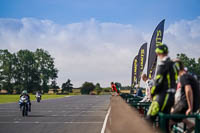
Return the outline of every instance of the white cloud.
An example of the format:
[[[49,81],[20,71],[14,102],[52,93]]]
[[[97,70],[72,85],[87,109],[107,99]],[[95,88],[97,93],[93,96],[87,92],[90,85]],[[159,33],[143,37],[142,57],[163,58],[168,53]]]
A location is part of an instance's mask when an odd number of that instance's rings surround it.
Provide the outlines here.
[[[185,53],[190,57],[200,58],[199,52],[200,46],[200,17],[195,18],[197,19],[191,20],[182,20],[170,25],[168,29],[165,31],[164,40],[168,45],[170,49],[170,56],[171,54],[174,58],[175,57],[177,53]]]
[[[143,36],[138,32],[130,25],[126,25],[114,23],[101,23],[93,19],[84,22],[76,23],[65,25],[58,25],[51,21],[47,20],[41,20],[30,18],[24,18],[19,20],[11,19],[0,19],[0,43],[1,41],[0,49],[8,49],[13,52],[15,52],[21,49],[27,49],[34,50],[37,48],[42,48],[50,52],[50,53],[55,59],[56,66],[59,70],[59,76],[58,81],[60,84],[70,78],[75,86],[79,86],[85,81],[91,81],[95,83],[100,82],[104,86],[109,86],[111,81],[118,81],[126,84],[130,83],[131,69],[132,63],[131,61],[138,51],[139,47],[144,41]]]
[[[150,42],[151,33],[144,33],[136,30],[133,25],[127,25],[116,23],[102,23],[92,19],[82,22],[64,25],[60,25],[48,20],[40,20],[32,18],[24,18],[20,19],[0,19],[0,49],[9,49],[9,51],[15,52],[21,49],[27,49],[34,50],[37,48],[42,48],[50,52],[50,53],[55,59],[56,66],[59,70],[59,74],[58,83],[60,84],[70,78],[76,87],[80,86],[85,81],[91,81],[95,83],[99,82],[103,86],[109,86],[111,81],[116,81],[120,82],[124,85],[129,85],[130,83],[132,61],[134,57],[138,52],[140,46],[146,41]],[[200,16],[196,19],[190,21],[182,20],[170,25],[165,32],[164,41],[169,45],[171,56],[182,52],[194,57],[198,57],[198,51],[200,47],[199,43],[200,41]]]

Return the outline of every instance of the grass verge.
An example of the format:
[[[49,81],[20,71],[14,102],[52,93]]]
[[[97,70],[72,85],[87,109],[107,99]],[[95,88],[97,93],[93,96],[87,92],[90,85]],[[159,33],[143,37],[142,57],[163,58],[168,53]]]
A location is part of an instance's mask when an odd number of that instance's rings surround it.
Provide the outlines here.
[[[0,95],[0,104],[5,103],[18,102],[19,100],[20,95]],[[66,96],[70,96],[68,95],[42,95],[42,100],[47,99],[64,98]],[[31,99],[32,100],[36,100],[35,95],[30,95]]]

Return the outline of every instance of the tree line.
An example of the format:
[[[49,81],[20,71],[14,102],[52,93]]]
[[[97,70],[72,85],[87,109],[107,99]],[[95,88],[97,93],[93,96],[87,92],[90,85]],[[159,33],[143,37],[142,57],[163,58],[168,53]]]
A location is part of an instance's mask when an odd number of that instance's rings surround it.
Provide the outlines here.
[[[82,94],[87,94],[96,95],[97,94],[98,95],[104,93],[105,94],[109,94],[110,91],[111,93],[111,87],[108,87],[104,88],[100,86],[100,83],[97,83],[95,84],[91,82],[84,82],[80,88],[81,95]]]
[[[54,60],[48,52],[42,49],[35,49],[37,50],[33,52],[29,50],[20,50],[16,53],[12,53],[7,50],[0,50],[0,90],[2,89],[7,90],[8,93],[11,94],[15,91],[15,93],[19,94],[20,93],[24,90],[26,89],[29,93],[33,93],[37,91],[42,91],[40,92],[48,93],[49,89],[53,89],[54,93],[57,93],[59,88],[60,88],[57,84],[56,80],[58,77],[58,69],[54,67],[56,66],[54,64]],[[187,67],[188,71],[198,76],[199,80],[200,78],[200,58],[196,59],[194,58],[190,58],[185,54],[182,53],[177,55],[178,58],[183,61],[184,65]],[[103,91],[108,92],[110,91],[110,87],[106,88],[102,88],[98,82],[95,86],[92,82],[86,82],[80,87],[81,91],[81,94],[89,94],[94,91],[98,94],[99,94]],[[61,89],[62,87],[61,92],[64,93],[68,93],[72,92],[73,86],[70,79],[69,79],[64,83],[62,84]]]
[[[54,93],[58,93],[58,89],[60,89],[60,88],[57,84],[56,80],[58,77],[58,69],[54,67],[56,66],[54,64],[54,60],[48,52],[42,49],[37,49],[33,52],[29,50],[19,50],[18,52],[14,53],[9,52],[8,50],[4,50],[0,49],[0,90],[5,89],[8,93],[9,94],[13,94],[13,92],[20,94],[23,90],[27,90],[30,93],[34,93],[37,91],[43,92],[44,93],[48,93],[49,89],[52,89]],[[92,92],[96,92],[94,93],[99,94],[103,91],[104,92],[109,92],[111,88],[102,88],[98,82],[95,86],[92,82],[86,82],[82,84],[83,85],[79,88],[82,95],[83,94],[89,94]],[[73,84],[72,84],[70,79],[69,79],[61,85],[61,93],[72,93],[73,89]]]
[[[188,72],[189,72],[195,75],[200,81],[200,57],[196,59],[194,58],[189,58],[186,54],[180,53],[182,54],[177,54],[177,58],[179,58],[183,63],[186,68],[187,68]]]
[[[58,69],[56,69],[54,64],[54,60],[48,52],[42,49],[37,49],[37,50],[33,52],[28,50],[20,50],[16,53],[12,53],[7,50],[0,50],[0,89],[5,89],[10,94],[12,94],[15,89],[16,93],[21,93],[21,91],[25,89],[29,92],[31,93],[37,91],[39,91],[48,92],[51,87],[58,87],[56,83],[57,73],[58,75]]]

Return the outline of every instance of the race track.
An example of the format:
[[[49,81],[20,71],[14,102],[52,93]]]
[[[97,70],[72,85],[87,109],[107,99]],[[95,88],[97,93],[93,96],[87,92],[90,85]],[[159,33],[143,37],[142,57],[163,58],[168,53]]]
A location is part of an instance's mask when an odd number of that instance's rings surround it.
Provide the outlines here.
[[[63,98],[48,100],[42,100],[40,103],[32,102],[32,111],[30,112],[28,117],[22,117],[21,112],[17,103],[4,104],[0,104],[0,133],[58,133],[100,133],[102,128],[105,117],[109,107],[110,100],[110,96],[106,95],[101,96],[74,96]]]

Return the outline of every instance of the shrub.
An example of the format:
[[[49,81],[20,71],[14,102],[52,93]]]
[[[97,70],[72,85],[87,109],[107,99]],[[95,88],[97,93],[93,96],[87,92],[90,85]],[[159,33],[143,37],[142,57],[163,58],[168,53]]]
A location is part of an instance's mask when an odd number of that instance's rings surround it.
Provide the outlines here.
[[[90,82],[86,82],[82,85],[81,90],[81,94],[91,94],[89,93],[95,89],[95,88],[94,84]]]

